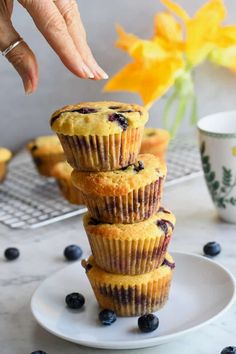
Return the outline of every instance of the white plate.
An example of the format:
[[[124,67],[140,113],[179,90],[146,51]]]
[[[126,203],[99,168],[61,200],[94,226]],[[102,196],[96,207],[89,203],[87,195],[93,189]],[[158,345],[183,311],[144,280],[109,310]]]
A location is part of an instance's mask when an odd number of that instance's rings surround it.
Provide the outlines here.
[[[119,318],[110,326],[102,326],[97,319],[99,310],[91,288],[80,262],[76,262],[53,275],[44,281],[35,292],[32,298],[31,305],[32,313],[39,324],[50,332],[69,341],[92,347],[112,349],[127,349],[142,348],[161,344],[174,339],[207,324],[228,309],[234,300],[235,292],[235,283],[232,275],[220,265],[202,256],[173,252],[172,254],[176,263],[176,267],[169,300],[166,306],[157,313],[160,321],[159,327],[156,331],[146,334],[140,333],[137,327],[137,317],[125,318]],[[86,299],[86,305],[83,310],[73,311],[68,309],[64,303],[65,296],[72,292],[82,292]]]

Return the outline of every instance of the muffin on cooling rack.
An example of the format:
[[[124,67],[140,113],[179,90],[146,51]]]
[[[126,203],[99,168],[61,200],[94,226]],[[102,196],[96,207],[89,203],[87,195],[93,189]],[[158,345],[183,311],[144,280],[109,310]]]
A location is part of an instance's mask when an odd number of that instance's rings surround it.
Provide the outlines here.
[[[11,151],[5,148],[1,147],[0,148],[0,183],[3,182],[6,176],[7,170],[7,165],[12,156],[12,155]]]
[[[53,177],[56,179],[60,190],[65,199],[67,199],[70,203],[79,205],[83,204],[83,199],[82,194],[78,189],[74,187],[71,181],[71,177],[72,167],[66,162],[60,162],[54,166],[52,173]]]
[[[82,263],[94,292],[96,298],[101,308],[114,310],[118,316],[137,316],[156,311],[163,307],[168,300],[173,271],[175,265],[172,257],[166,253],[166,257],[162,265],[158,268],[148,273],[137,275],[125,275],[108,273],[97,266],[93,257],[92,256],[86,261],[82,261]]]
[[[143,128],[148,119],[148,113],[144,108],[138,105],[116,102],[87,102],[66,106],[54,113],[51,119],[51,126],[53,131],[57,133],[65,152],[67,160],[73,168],[82,171],[106,171],[119,169],[135,162],[140,149],[142,136],[143,132]]]
[[[27,147],[31,155],[37,169],[40,174],[47,177],[51,177],[54,166],[59,162],[65,161],[65,155],[59,140],[57,136],[40,136],[28,143]]]
[[[84,201],[92,217],[97,220],[107,223],[132,223],[144,220],[156,213],[160,206],[160,201],[162,194],[163,186],[166,174],[166,165],[153,155],[145,154],[138,156],[136,163],[120,170],[105,172],[82,172],[74,170],[72,173],[72,184],[82,192]]]
[[[104,224],[92,218],[87,212],[84,217],[84,226],[88,237],[92,252],[98,266],[108,272],[118,274],[135,275],[150,272],[162,265],[166,255],[168,245],[172,236],[173,231],[175,224],[175,217],[171,212],[161,207],[161,210],[145,221],[133,224]]]
[[[154,155],[158,157],[163,160],[165,159],[166,150],[167,150],[170,139],[170,135],[168,131],[163,129],[149,128],[145,128],[144,131],[141,147],[140,153],[149,153]]]

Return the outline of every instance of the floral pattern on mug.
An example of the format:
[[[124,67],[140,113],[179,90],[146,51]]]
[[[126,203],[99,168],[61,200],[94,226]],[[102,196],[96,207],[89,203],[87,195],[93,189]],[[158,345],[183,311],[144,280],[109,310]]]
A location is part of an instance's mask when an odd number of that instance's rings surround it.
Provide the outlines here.
[[[234,177],[231,169],[222,166],[222,180],[220,183],[216,178],[216,173],[212,169],[210,158],[206,153],[206,146],[205,142],[202,142],[200,151],[203,169],[205,175],[205,179],[207,184],[213,201],[218,208],[224,208],[225,210],[227,204],[234,206],[236,206],[236,197],[232,196],[232,192],[236,187],[236,176]],[[236,156],[236,147],[232,149],[233,156]]]

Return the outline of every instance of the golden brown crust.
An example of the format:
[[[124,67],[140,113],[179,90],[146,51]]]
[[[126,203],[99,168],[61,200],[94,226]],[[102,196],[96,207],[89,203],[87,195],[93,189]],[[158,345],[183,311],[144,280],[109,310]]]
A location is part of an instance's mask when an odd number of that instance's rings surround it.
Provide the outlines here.
[[[139,275],[133,275],[115,274],[109,273],[105,271],[98,267],[94,259],[91,255],[88,260],[83,262],[82,264],[85,268],[88,264],[92,266],[89,270],[88,273],[89,278],[97,281],[98,282],[111,284],[113,286],[117,285],[126,287],[129,286],[135,286],[135,285],[139,286],[143,283],[146,283],[150,281],[156,280],[161,277],[165,276],[167,274],[172,273],[171,268],[165,264],[151,272]],[[174,261],[170,254],[166,253],[166,258],[170,263],[174,263]]]
[[[57,179],[62,179],[60,178],[71,180],[71,174],[73,170],[73,168],[66,162],[61,162],[57,164],[56,164],[53,169],[52,172],[52,176],[56,178]]]
[[[50,136],[42,136],[38,137],[31,141],[27,144],[27,148],[32,155],[35,156],[47,155],[58,154],[64,154],[64,152],[60,142],[57,136],[56,135],[52,135]]]
[[[12,156],[12,155],[11,151],[5,148],[1,147],[0,148],[0,162],[3,163],[1,162],[6,162],[10,160]]]
[[[90,172],[81,172],[74,170],[72,173],[72,182],[75,186],[86,194],[96,196],[114,196],[125,195],[134,190],[150,184],[160,178],[165,178],[167,170],[166,165],[153,155],[146,154],[144,155],[139,155],[137,159],[137,165],[139,160],[144,163],[144,168],[138,172],[134,169],[134,164],[124,170],[119,170],[115,171],[94,173]]]
[[[72,105],[68,105],[56,111],[52,116],[50,121],[52,129],[57,133],[72,136],[86,136],[91,135],[106,136],[112,134],[118,134],[123,131],[122,126],[116,121],[112,121],[108,119],[109,116],[115,113],[121,114],[127,122],[127,128],[136,128],[144,125],[148,119],[148,112],[143,107],[136,104],[130,104],[118,102],[84,102]],[[88,113],[81,113],[81,109],[90,109],[95,110]]]
[[[162,237],[165,233],[163,229],[158,222],[158,221],[162,220],[167,221],[166,224],[167,229],[166,234],[172,233],[176,220],[174,215],[169,211],[164,209],[164,210],[157,213],[148,219],[144,221],[138,223],[132,224],[112,224],[98,223],[94,225],[93,222],[94,222],[89,213],[86,213],[83,220],[84,222],[84,226],[87,232],[95,236],[100,237],[107,239],[126,240],[149,239],[153,238]],[[172,228],[171,223],[173,226]]]

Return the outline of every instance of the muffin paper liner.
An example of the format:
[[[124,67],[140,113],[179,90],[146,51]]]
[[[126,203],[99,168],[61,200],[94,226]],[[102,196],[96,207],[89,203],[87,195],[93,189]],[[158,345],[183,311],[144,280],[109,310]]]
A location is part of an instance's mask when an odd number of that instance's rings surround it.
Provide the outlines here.
[[[3,182],[6,176],[7,170],[7,163],[5,162],[1,162],[0,165],[0,182]]]
[[[127,240],[107,238],[103,237],[103,235],[94,235],[86,231],[94,258],[99,267],[111,273],[118,274],[136,275],[150,272],[162,265],[163,261],[164,261],[168,245],[172,236],[172,232],[164,236],[153,238],[142,238],[135,240]]]
[[[159,209],[162,193],[164,180],[161,176],[156,181],[146,186],[132,191],[126,195],[120,196],[95,196],[83,193],[84,202],[88,209],[92,217],[105,223],[135,223],[147,219]]]
[[[105,283],[96,279],[90,277],[88,270],[87,274],[97,300],[101,308],[114,310],[118,316],[139,316],[146,313],[150,313],[158,310],[163,307],[168,300],[172,275],[172,271],[170,268],[169,273],[147,282],[146,283],[144,278],[142,283],[141,278],[143,276],[139,276],[140,280],[136,285],[124,286],[121,284],[118,286],[111,283]]]
[[[57,163],[65,161],[65,155],[62,153],[58,154],[46,155],[36,156],[32,155],[33,160],[37,169],[40,174],[47,177],[51,177],[53,176],[52,173],[54,167]]]
[[[70,203],[79,205],[84,204],[83,201],[83,196],[81,192],[76,188],[74,187],[70,181],[66,180],[61,178],[62,179],[57,179],[57,182],[60,190],[65,199],[69,201]]]
[[[140,149],[143,131],[143,127],[137,128],[129,128],[119,134],[115,134],[108,136],[69,136],[57,133],[65,152],[68,163],[75,169],[82,171],[106,171],[119,169],[127,166],[135,162]]]

